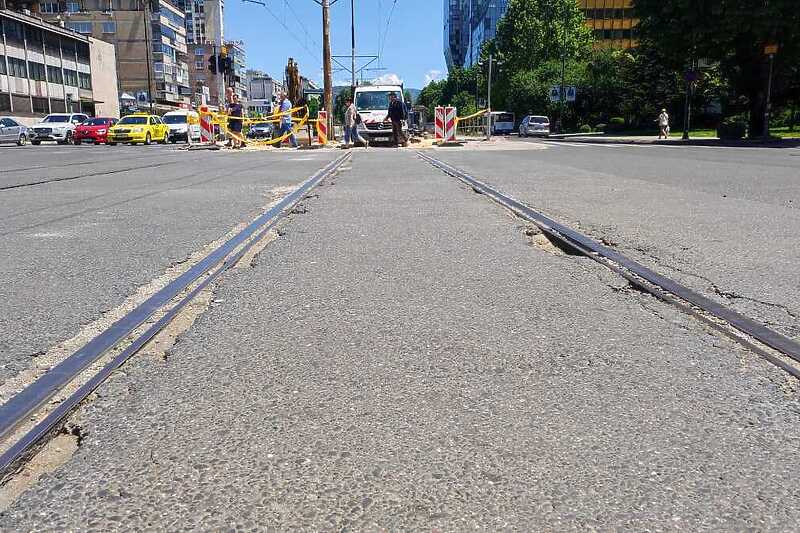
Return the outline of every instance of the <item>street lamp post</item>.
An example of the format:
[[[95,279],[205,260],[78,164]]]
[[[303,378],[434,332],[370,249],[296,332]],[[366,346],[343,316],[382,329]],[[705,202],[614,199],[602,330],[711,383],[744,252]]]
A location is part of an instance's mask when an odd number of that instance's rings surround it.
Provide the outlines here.
[[[767,44],[764,49],[765,54],[769,56],[769,72],[767,86],[766,99],[764,113],[763,137],[766,141],[770,136],[770,131],[771,95],[773,71],[774,57],[778,50],[778,45],[774,44]]]

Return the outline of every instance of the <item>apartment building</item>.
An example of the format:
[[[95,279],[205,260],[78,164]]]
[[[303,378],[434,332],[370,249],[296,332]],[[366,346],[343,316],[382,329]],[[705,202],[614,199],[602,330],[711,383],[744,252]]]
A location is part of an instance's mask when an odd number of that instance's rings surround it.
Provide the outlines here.
[[[216,106],[224,105],[224,98],[219,99],[225,85],[222,72],[212,72],[208,67],[209,58],[220,54],[223,49],[224,35],[224,0],[177,0],[179,5],[184,11],[186,15],[186,33],[190,59],[190,65],[189,76],[193,94],[193,98],[196,105],[205,104]]]
[[[168,111],[189,103],[191,92],[188,70],[185,16],[179,7],[167,0],[76,0],[67,2],[51,1],[30,2],[31,10],[46,20],[85,35],[111,43],[116,51],[119,95],[126,94],[135,96],[140,107],[152,107],[154,111]]]
[[[230,68],[225,74],[225,85],[234,89],[234,93],[238,95],[242,103],[246,103],[248,96],[248,91],[246,73],[247,68],[246,63],[246,55],[245,46],[243,41],[226,41],[224,45],[224,53],[229,62]]]
[[[0,114],[8,114],[23,118],[32,118],[55,112],[81,112],[91,115],[119,116],[117,92],[116,58],[114,46],[49,23],[23,12],[0,10]]]

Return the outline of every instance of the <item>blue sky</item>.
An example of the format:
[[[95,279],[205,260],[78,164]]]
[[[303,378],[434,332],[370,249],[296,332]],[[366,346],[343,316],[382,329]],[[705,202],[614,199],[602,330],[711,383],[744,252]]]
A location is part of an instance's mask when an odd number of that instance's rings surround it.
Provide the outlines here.
[[[357,55],[378,55],[382,48],[380,63],[371,64],[386,70],[365,72],[364,79],[398,76],[410,88],[421,88],[431,79],[441,78],[446,73],[442,44],[442,0],[355,0],[356,34]],[[264,70],[280,80],[288,57],[293,57],[300,63],[300,73],[322,84],[321,60],[322,56],[321,44],[322,40],[321,9],[314,0],[262,0],[267,6],[236,0],[227,0],[225,4],[225,40],[244,40],[246,48],[248,67]],[[339,0],[331,9],[331,41],[333,55],[350,55],[350,0]],[[335,84],[350,85],[350,72],[334,72]],[[387,29],[387,19],[394,3],[394,9]],[[339,60],[349,67],[349,58]]]

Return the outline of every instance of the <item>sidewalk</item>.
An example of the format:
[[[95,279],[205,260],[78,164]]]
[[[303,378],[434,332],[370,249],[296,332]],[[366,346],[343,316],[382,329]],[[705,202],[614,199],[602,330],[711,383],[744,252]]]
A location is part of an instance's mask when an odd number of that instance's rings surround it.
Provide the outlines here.
[[[601,134],[584,135],[576,134],[568,134],[560,135],[554,134],[547,137],[546,141],[603,144],[661,145],[686,146],[750,147],[791,148],[800,147],[800,139],[785,139],[775,138],[769,141],[755,140],[722,140],[718,138],[696,138],[685,140],[678,137],[672,137],[668,139],[658,139],[657,135],[649,136],[620,136]]]
[[[588,259],[562,255],[539,239],[534,246],[519,221],[405,151],[354,152],[353,166],[319,191],[258,257],[255,266],[229,275],[214,297],[218,304],[203,315],[163,361],[137,357],[80,414],[84,442],[69,462],[29,490],[0,520],[4,530],[127,529],[423,530],[747,529],[793,529],[800,520],[796,474],[800,466],[798,410],[783,391],[784,375],[734,344],[706,333],[698,323],[667,306],[625,289],[621,280]]]

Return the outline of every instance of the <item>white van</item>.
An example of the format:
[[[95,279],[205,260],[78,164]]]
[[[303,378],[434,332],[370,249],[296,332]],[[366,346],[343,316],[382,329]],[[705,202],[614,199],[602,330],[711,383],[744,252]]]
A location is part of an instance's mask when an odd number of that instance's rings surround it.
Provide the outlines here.
[[[383,122],[387,115],[389,103],[389,94],[394,93],[403,104],[407,105],[404,98],[402,85],[376,85],[372,86],[362,86],[356,87],[354,95],[354,102],[362,121],[358,126],[358,133],[369,142],[391,142],[393,139],[391,122]],[[403,132],[408,139],[408,125],[407,120],[402,120]]]
[[[179,140],[187,142],[199,142],[201,137],[199,121],[199,114],[195,111],[186,109],[186,110],[171,111],[163,115],[162,121],[169,126],[170,132],[169,140],[173,143]]]

